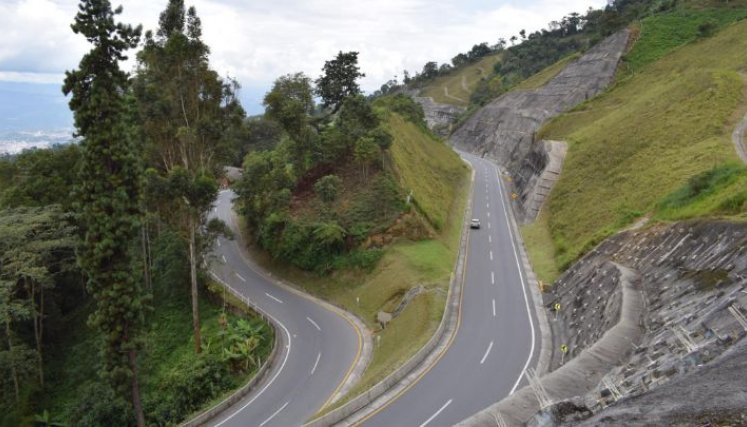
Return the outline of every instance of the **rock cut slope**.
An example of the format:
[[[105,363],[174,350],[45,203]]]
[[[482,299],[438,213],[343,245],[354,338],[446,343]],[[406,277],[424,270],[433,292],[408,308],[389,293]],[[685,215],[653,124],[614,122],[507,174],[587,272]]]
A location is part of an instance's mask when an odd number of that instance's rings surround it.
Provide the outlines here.
[[[520,193],[532,186],[549,161],[544,144],[534,144],[535,132],[548,120],[595,96],[606,88],[613,80],[620,59],[628,44],[629,30],[622,30],[599,43],[580,58],[567,66],[544,86],[533,90],[510,92],[496,99],[481,109],[451,135],[451,142],[459,149],[490,158],[508,170],[516,179],[516,186]],[[522,194],[522,202],[531,199],[528,194]]]
[[[514,169],[530,150],[533,135],[545,121],[596,95],[607,87],[613,79],[619,61],[628,42],[629,31],[623,30],[609,37],[598,44],[576,61],[570,64],[544,86],[534,90],[509,92],[493,101],[481,109],[451,136],[451,141],[460,149],[492,158],[502,165]]]

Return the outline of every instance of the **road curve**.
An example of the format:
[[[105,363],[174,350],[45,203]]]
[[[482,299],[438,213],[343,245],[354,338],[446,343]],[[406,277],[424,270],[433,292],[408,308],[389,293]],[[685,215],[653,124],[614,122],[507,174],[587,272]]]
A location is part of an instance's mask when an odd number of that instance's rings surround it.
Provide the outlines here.
[[[517,250],[517,243],[509,222],[510,199],[503,191],[497,167],[491,162],[463,152],[461,156],[471,163],[475,171],[474,192],[472,196],[472,217],[481,220],[480,230],[470,230],[464,287],[462,296],[459,327],[451,344],[436,364],[429,368],[413,385],[362,420],[361,424],[368,426],[451,426],[509,395],[525,382],[524,373],[527,368],[536,365],[539,353],[540,336],[531,298]]]
[[[238,240],[220,239],[214,245],[210,270],[213,276],[248,299],[274,321],[277,327],[278,351],[270,372],[247,396],[208,422],[208,426],[245,427],[300,426],[336,395],[359,360],[363,344],[363,338],[358,328],[338,311],[300,292],[278,284],[263,274],[245,255]],[[232,210],[232,199],[236,196],[231,190],[222,190],[210,215],[224,220],[235,233],[239,233]]]

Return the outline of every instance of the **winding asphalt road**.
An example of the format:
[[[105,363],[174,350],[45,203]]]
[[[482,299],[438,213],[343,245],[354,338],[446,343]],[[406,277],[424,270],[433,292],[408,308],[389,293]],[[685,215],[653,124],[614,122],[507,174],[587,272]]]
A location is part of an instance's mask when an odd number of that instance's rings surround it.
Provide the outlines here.
[[[540,336],[534,311],[517,250],[517,242],[512,232],[508,210],[510,201],[501,185],[498,169],[492,162],[465,153],[461,155],[472,164],[475,170],[475,179],[471,217],[481,219],[481,230],[471,230],[461,306],[460,323],[453,341],[439,360],[412,385],[362,421],[364,426],[451,426],[509,395],[525,382],[524,373],[527,368],[536,365],[539,352]]]
[[[214,277],[233,289],[257,306],[278,325],[276,338],[279,346],[275,361],[267,375],[246,397],[210,421],[209,426],[253,426],[264,427],[279,426],[284,427],[301,425],[334,397],[346,381],[350,373],[359,360],[362,347],[362,336],[356,327],[337,310],[300,292],[278,284],[261,273],[242,252],[239,241],[220,238],[215,244],[210,270]],[[238,236],[239,231],[232,214],[232,200],[236,195],[228,189],[220,193],[211,216],[220,218],[228,224]]]

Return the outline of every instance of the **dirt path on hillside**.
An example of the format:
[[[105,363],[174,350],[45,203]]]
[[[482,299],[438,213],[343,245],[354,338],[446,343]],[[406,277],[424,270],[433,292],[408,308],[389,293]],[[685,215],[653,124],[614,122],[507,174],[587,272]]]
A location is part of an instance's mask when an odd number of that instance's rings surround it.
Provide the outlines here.
[[[450,98],[464,103],[468,102],[463,99],[449,94],[447,86],[443,86],[444,91],[444,95],[448,98]]]

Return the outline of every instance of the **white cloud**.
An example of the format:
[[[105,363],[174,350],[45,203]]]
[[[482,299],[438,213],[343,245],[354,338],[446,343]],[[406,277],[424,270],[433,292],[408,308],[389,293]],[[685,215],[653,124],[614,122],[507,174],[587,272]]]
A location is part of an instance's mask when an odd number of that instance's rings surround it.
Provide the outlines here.
[[[508,38],[522,29],[532,31],[545,27],[547,23],[573,11],[584,12],[589,6],[602,7],[606,0],[553,0],[517,1],[501,0],[487,6],[478,1],[450,0],[281,0],[249,2],[237,0],[186,0],[187,5],[194,4],[203,23],[204,40],[210,45],[212,66],[222,74],[234,77],[247,88],[267,88],[278,75],[302,71],[313,77],[318,76],[324,62],[340,51],[358,50],[362,70],[368,76],[361,82],[364,90],[370,91],[404,69],[419,70],[426,61],[448,62],[456,53],[468,50],[473,44],[483,42],[495,43],[500,37]],[[87,47],[84,39],[70,30],[70,24],[77,10],[76,2],[69,0],[0,0],[0,28],[4,28],[4,35],[0,40],[0,80],[45,81],[75,67]],[[122,18],[127,23],[142,23],[146,29],[154,29],[166,1],[127,0]],[[129,70],[134,65],[131,59],[126,66]]]

